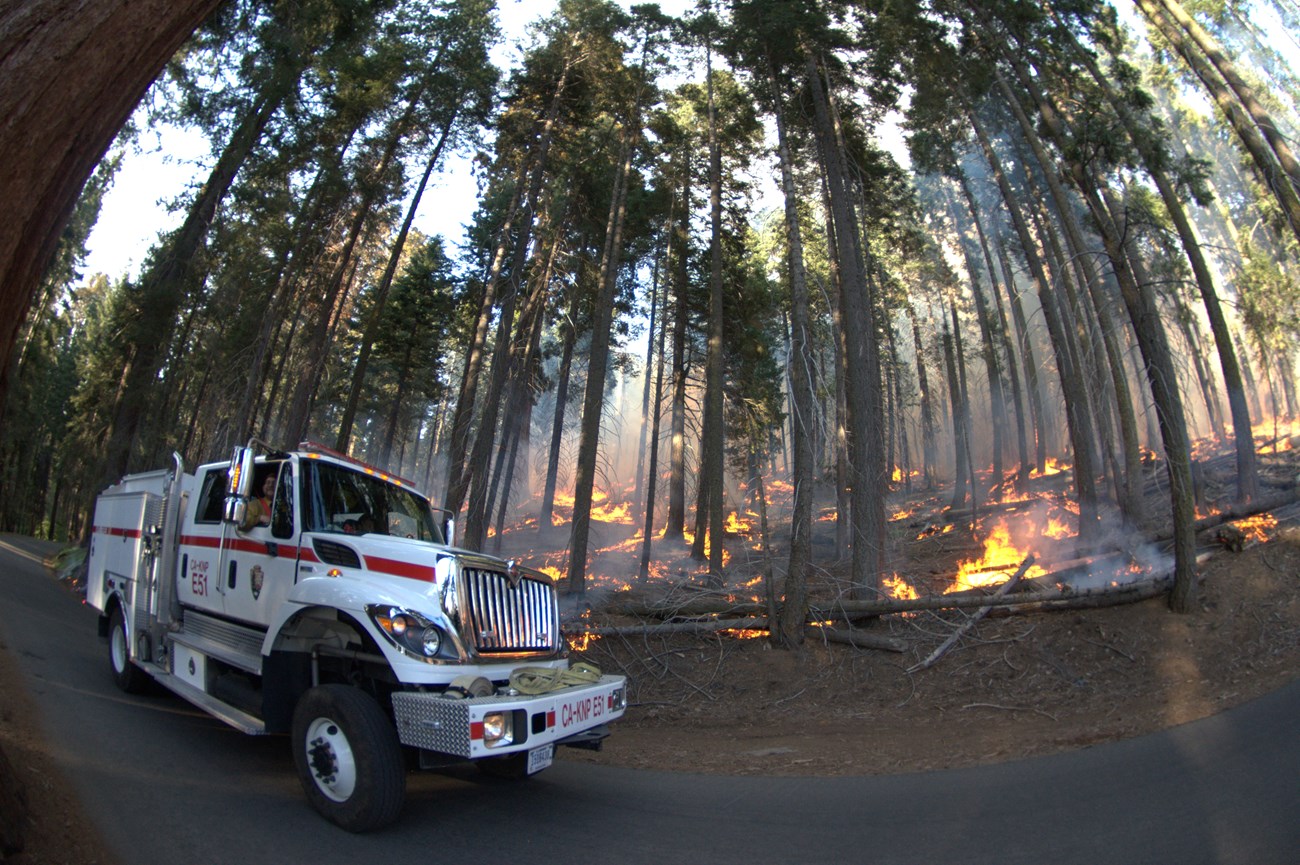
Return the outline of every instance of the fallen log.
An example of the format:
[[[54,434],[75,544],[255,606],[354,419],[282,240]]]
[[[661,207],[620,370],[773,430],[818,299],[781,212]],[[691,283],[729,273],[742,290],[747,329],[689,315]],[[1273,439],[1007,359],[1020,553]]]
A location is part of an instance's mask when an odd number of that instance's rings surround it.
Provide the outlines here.
[[[951,635],[923,661],[908,668],[906,672],[911,673],[930,668],[968,632],[993,609],[993,605],[989,604],[982,607],[965,623]],[[1035,560],[1034,554],[1029,554],[1010,579],[1000,587],[991,600],[1006,596],[1019,581]]]
[[[1300,494],[1293,490],[1273,495],[1246,503],[1233,505],[1216,514],[1197,520],[1194,524],[1194,531],[1200,532],[1232,520],[1241,519],[1280,508],[1300,500]],[[1156,536],[1153,540],[1167,540],[1173,536],[1172,531]]]
[[[1009,615],[1031,612],[1082,609],[1095,609],[1138,602],[1159,596],[1168,592],[1173,584],[1172,574],[1166,574],[1159,577],[1101,591],[1093,590],[1079,593],[1072,597],[1034,602],[1017,606],[1013,611],[1008,605],[993,612],[1004,612]]]
[[[954,509],[946,509],[941,515],[946,522],[952,523],[969,520],[973,516],[984,517],[992,514],[1013,512],[1020,509],[1042,504],[1042,499],[1021,499],[1021,500],[1002,502],[990,502],[973,509],[969,507]]]
[[[809,621],[821,621],[934,610],[976,608],[988,603],[998,606],[1026,605],[1054,601],[1072,601],[1114,593],[1123,595],[1151,582],[1153,578],[1088,589],[1054,586],[1045,589],[1044,584],[1066,578],[1083,569],[1082,560],[1072,560],[1066,568],[1033,578],[1021,580],[1005,597],[997,598],[984,590],[974,589],[943,595],[928,595],[913,599],[882,598],[874,600],[812,600],[809,605]],[[765,608],[760,604],[737,604],[702,599],[674,606],[650,604],[625,604],[602,608],[601,613],[641,618],[663,618],[693,616],[727,616],[748,617],[766,623]],[[1113,553],[1093,560],[1109,560]],[[573,630],[574,634],[591,632],[584,630]],[[734,621],[728,618],[715,621]]]
[[[565,630],[566,636],[637,636],[655,634],[709,634],[731,630],[740,630],[769,632],[767,618],[748,617],[699,621],[619,626],[599,626],[576,630]],[[908,645],[904,640],[887,635],[870,633],[859,629],[838,629],[829,627],[810,625],[805,630],[806,637],[868,649],[876,649],[900,653],[906,651]]]
[[[653,602],[635,602],[613,603],[601,606],[600,611],[605,614],[647,618],[699,617],[717,615],[752,616],[764,615],[767,611],[763,604],[751,602],[743,603],[734,603],[722,599],[707,597],[699,597],[684,602],[670,603],[661,601]]]
[[[842,629],[820,626],[811,626],[805,629],[805,634],[808,638],[841,644],[845,644],[864,649],[875,649],[899,653],[906,651],[908,643],[900,638],[881,634],[876,634],[854,628]]]
[[[715,619],[665,623],[616,626],[598,626],[579,629],[562,629],[565,636],[629,636],[649,634],[706,634],[729,630],[768,630],[768,621],[766,617],[749,617],[745,618]]]

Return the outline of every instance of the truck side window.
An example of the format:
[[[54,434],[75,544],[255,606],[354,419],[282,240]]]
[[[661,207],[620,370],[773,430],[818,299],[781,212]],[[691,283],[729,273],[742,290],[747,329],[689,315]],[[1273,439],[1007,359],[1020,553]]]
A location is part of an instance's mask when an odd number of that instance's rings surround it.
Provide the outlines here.
[[[220,523],[222,519],[227,488],[227,469],[223,467],[208,471],[204,479],[202,490],[195,519],[196,523]]]
[[[274,537],[286,539],[291,538],[294,533],[293,506],[293,473],[291,463],[285,462],[280,467],[271,515],[271,532]]]

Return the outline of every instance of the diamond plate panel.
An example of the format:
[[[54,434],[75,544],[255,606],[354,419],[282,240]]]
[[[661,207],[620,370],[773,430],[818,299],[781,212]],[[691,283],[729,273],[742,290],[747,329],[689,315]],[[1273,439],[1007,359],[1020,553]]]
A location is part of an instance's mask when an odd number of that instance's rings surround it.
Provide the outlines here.
[[[466,757],[470,756],[469,700],[455,700],[428,693],[408,692],[396,692],[391,696],[399,739],[405,745]]]

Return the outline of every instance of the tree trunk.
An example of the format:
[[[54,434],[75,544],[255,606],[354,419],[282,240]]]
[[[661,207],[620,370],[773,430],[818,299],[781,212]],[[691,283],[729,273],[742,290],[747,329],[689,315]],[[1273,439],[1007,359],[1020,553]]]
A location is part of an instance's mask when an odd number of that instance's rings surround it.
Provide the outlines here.
[[[617,276],[620,265],[621,241],[626,212],[626,191],[634,150],[631,131],[627,131],[613,193],[611,211],[607,222],[608,254],[603,257],[597,285],[597,295],[592,318],[592,336],[582,418],[578,457],[575,473],[574,510],[569,548],[569,558],[566,589],[569,594],[582,595],[586,588],[586,566],[601,421],[604,404],[604,392],[609,363],[610,333],[617,291]]]
[[[487,342],[487,337],[497,300],[501,274],[519,204],[523,197],[524,181],[528,175],[529,159],[521,162],[516,174],[511,201],[506,210],[506,217],[498,233],[497,241],[480,302],[474,329],[465,352],[465,361],[451,426],[444,508],[454,514],[459,513],[468,490],[469,476],[465,469],[465,462],[469,448],[474,411]]]
[[[920,330],[915,313],[909,308],[908,312],[910,317],[920,394],[920,405],[922,436],[923,470],[926,488],[932,490],[937,484],[937,451],[936,430],[928,372],[926,367]]]
[[[690,154],[683,151],[683,168],[681,174],[683,204],[676,230],[681,251],[677,258],[674,281],[675,289],[672,370],[672,399],[670,433],[670,470],[667,518],[663,537],[670,540],[683,538],[685,521],[685,448],[687,379],[686,350],[688,315],[687,295],[689,287],[688,253],[689,245],[689,217],[691,210]]]
[[[708,542],[709,584],[717,586],[723,585],[722,563],[725,462],[724,457],[724,324],[722,260],[721,148],[717,135],[711,59],[712,52],[710,47],[706,52],[708,116],[708,142],[710,157],[710,223],[711,227],[709,315],[703,421],[701,441],[701,469],[698,476],[696,532],[692,549],[692,556],[703,557],[706,533]]]
[[[413,102],[403,119],[392,127],[380,160],[358,203],[337,261],[325,287],[319,311],[307,338],[306,354],[307,359],[289,405],[288,420],[291,441],[297,442],[307,438],[312,405],[324,366],[330,340],[332,317],[341,311],[350,268],[355,273],[356,262],[353,255],[365,224],[370,217],[384,177],[396,155],[414,106]]]
[[[374,290],[373,305],[362,335],[358,356],[353,372],[352,381],[344,408],[334,450],[348,454],[353,424],[374,343],[377,337],[388,295],[416,213],[432,173],[438,162],[458,113],[454,108],[441,130],[439,138],[413,194],[402,225],[395,240],[382,276]],[[412,98],[410,111],[416,106],[418,99]]]
[[[539,520],[539,532],[544,532],[551,527],[555,495],[558,478],[558,471],[573,355],[576,339],[575,318],[576,312],[573,308],[577,305],[576,294],[571,303],[571,309],[560,327],[563,335],[561,358],[557,377],[555,405],[547,468]]]
[[[878,592],[885,553],[884,501],[887,491],[882,444],[882,419],[883,409],[877,329],[869,291],[859,229],[852,202],[844,150],[833,115],[832,106],[816,61],[810,54],[806,63],[806,83],[810,86],[815,115],[815,123],[830,200],[842,280],[841,303],[844,333],[848,351],[846,389],[850,431],[852,571],[852,593],[856,596]]]
[[[792,483],[794,487],[791,518],[791,536],[783,600],[778,619],[770,629],[777,644],[789,647],[802,643],[807,612],[807,571],[811,561],[812,512],[815,495],[814,455],[812,444],[815,394],[814,387],[815,374],[811,341],[811,319],[801,233],[798,218],[798,198],[794,185],[792,161],[780,96],[781,90],[769,63],[769,81],[775,105],[774,114],[777,130],[790,280],[791,304],[790,371],[793,459]]]
[[[1147,370],[1164,446],[1170,487],[1175,559],[1174,584],[1169,604],[1175,612],[1192,612],[1197,597],[1195,533],[1193,529],[1194,503],[1190,448],[1176,373],[1159,312],[1149,287],[1137,283],[1117,239],[1122,236],[1113,218],[1122,209],[1110,196],[1104,206],[1094,188],[1087,188],[1085,193],[1102,232],[1108,255],[1112,261]]]
[[[191,33],[220,4],[218,0],[25,0],[7,5],[0,17],[0,130],[0,199],[6,203],[6,218],[0,221],[0,409],[5,405],[8,387],[9,360],[44,272],[58,244],[84,184],[155,77]]]
[[[1049,432],[1047,428],[1038,371],[1039,367],[1022,300],[1006,247],[1006,239],[1001,239],[998,244],[999,263],[1003,273],[1012,320],[1016,331],[1016,340],[1026,379],[1026,391],[1034,433],[1035,449],[1033,467],[1041,476],[1045,471],[1045,463]]]
[[[1295,184],[1300,177],[1281,164],[1253,119],[1248,115],[1225,82],[1223,76],[1189,40],[1177,23],[1166,16],[1167,3],[1163,0],[1136,0],[1138,6],[1157,30],[1167,39],[1201,81],[1229,122],[1280,206],[1294,234],[1300,239],[1300,199]],[[1269,120],[1270,134],[1276,134]]]
[[[666,316],[661,316],[658,330],[657,361],[654,389],[649,453],[643,515],[643,541],[638,573],[638,582],[645,582],[649,576],[657,485],[659,469],[659,451],[665,364],[665,346],[667,327]],[[671,259],[673,249],[670,219],[666,241],[665,257]],[[664,290],[664,306],[666,309],[668,288],[665,279]],[[685,256],[687,250],[683,249],[677,255]],[[652,329],[649,340],[654,340],[655,333]]]
[[[1017,360],[1009,338],[1006,317],[999,290],[997,273],[979,215],[978,205],[970,188],[969,180],[964,172],[959,172],[957,178],[967,206],[991,284],[991,292],[998,314],[997,322],[990,320],[989,325],[997,345],[1005,353],[1016,420],[1018,466],[1016,486],[1022,489],[1027,485],[1031,468],[1029,455],[1024,400],[1022,395]],[[1003,405],[1005,411],[1005,395]]]
[[[135,303],[135,317],[127,326],[126,338],[130,352],[120,399],[115,409],[110,436],[106,446],[105,465],[102,480],[109,482],[127,472],[137,434],[153,393],[152,385],[171,345],[178,311],[192,286],[194,261],[205,241],[219,205],[292,84],[296,82],[298,67],[276,70],[257,99],[248,107],[190,208],[180,228],[168,240],[148,273],[143,274]]]
[[[1238,501],[1247,501],[1257,495],[1257,462],[1252,436],[1252,424],[1240,367],[1211,273],[1192,222],[1167,175],[1150,153],[1150,137],[1139,128],[1125,102],[1119,98],[1109,80],[1100,70],[1089,51],[1077,50],[1078,54],[1111,103],[1133,143],[1142,155],[1147,172],[1155,184],[1174,224],[1194,275],[1214,337],[1233,425],[1238,483]]]
[[[1035,244],[999,159],[980,122],[973,112],[969,112],[968,117],[995,177],[1038,288],[1039,298],[1056,356],[1067,416],[1067,424],[1074,453],[1074,477],[1080,505],[1079,536],[1082,545],[1094,542],[1099,529],[1092,446],[1091,420],[1087,415],[1087,393],[1079,372],[1073,364],[1065,348],[1066,335]]]

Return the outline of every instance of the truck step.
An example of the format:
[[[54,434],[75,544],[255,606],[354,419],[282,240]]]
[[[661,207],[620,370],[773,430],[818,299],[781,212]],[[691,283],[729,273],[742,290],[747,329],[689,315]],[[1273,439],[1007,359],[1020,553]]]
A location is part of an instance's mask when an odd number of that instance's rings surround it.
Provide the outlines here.
[[[263,720],[206,693],[178,677],[166,672],[158,665],[144,663],[143,667],[162,685],[197,707],[244,733],[252,735],[263,735],[267,732]]]
[[[266,633],[256,628],[250,628],[210,616],[187,611],[184,616],[182,628],[167,635],[170,640],[234,667],[259,676],[262,671],[261,647]]]

